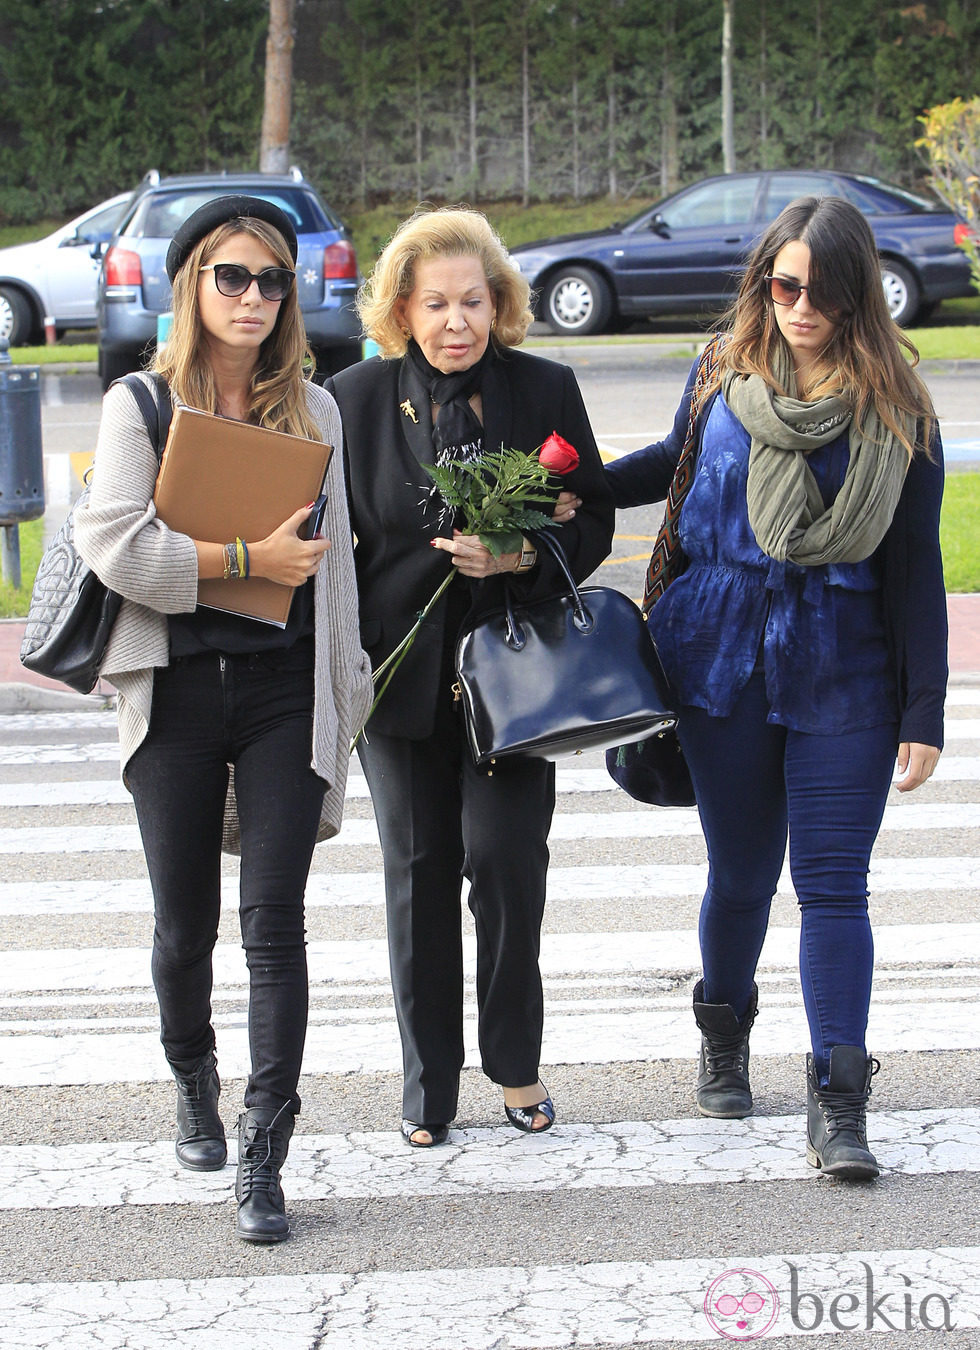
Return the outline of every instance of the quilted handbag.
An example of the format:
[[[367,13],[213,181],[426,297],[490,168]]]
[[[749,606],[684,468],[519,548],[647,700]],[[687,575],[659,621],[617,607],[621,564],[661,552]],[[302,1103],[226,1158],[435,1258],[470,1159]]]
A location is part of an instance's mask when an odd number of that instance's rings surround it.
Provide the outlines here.
[[[666,682],[655,648],[639,608],[620,591],[602,587],[577,587],[560,544],[545,531],[534,537],[552,551],[564,573],[568,590],[553,597],[515,604],[510,596],[504,608],[485,615],[459,638],[456,654],[457,678],[470,749],[478,767],[506,757],[525,756],[552,759],[587,749],[602,748],[645,737],[674,725],[676,719],[668,704]]]
[[[35,578],[20,654],[21,663],[28,669],[64,683],[81,693],[88,694],[95,686],[110,634],[123,598],[107,587],[79,556],[74,543],[74,513],[87,498],[89,490],[86,485],[44,553]],[[171,407],[165,382],[154,376],[155,397],[137,376],[126,376],[124,381],[134,394],[159,459],[169,426]]]

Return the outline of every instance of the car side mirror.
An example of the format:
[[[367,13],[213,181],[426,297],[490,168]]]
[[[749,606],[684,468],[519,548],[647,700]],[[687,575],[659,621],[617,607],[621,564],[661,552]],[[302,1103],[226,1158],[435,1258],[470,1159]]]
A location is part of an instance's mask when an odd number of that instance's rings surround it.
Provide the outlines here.
[[[670,231],[667,223],[661,213],[657,212],[651,217],[649,225],[650,230],[655,233],[664,238],[670,238]]]
[[[90,250],[90,256],[97,261],[101,261],[107,245],[108,240],[97,240],[92,243]]]

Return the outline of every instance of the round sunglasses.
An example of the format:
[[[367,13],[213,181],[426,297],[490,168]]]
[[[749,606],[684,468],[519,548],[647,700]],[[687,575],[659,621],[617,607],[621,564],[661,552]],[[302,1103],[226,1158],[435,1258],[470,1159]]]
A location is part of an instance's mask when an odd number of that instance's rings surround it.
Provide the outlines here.
[[[253,281],[257,282],[262,297],[269,301],[281,301],[286,297],[295,280],[295,272],[282,267],[267,267],[257,274],[238,264],[201,265],[200,271],[212,271],[218,292],[228,298],[239,297],[247,291]]]

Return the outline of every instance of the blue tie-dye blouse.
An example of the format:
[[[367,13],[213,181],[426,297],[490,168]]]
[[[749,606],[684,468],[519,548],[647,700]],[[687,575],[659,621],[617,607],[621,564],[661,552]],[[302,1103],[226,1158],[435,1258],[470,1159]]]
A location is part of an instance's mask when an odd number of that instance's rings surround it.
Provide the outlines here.
[[[815,734],[839,733],[899,720],[898,696],[884,628],[879,571],[873,558],[857,563],[805,567],[771,560],[760,550],[748,521],[746,493],[750,437],[719,394],[708,413],[695,479],[680,515],[680,538],[689,564],[652,609],[649,625],[679,703],[698,706],[719,717],[730,713],[737,696],[758,665],[764,670],[770,707],[769,722]],[[849,459],[847,434],[807,457],[826,504],[834,501]]]

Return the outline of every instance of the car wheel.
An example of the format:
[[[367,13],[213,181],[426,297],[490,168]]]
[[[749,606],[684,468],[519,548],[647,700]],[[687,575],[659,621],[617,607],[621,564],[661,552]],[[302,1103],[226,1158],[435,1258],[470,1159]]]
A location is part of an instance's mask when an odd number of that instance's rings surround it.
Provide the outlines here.
[[[33,317],[30,304],[20,291],[12,287],[0,287],[0,338],[6,339],[10,346],[24,345],[29,342],[34,328]]]
[[[98,354],[98,366],[103,392],[107,390],[114,381],[131,372],[139,370],[141,366],[137,353],[130,354],[126,352],[113,351],[109,352],[100,348]]]
[[[910,271],[904,265],[886,258],[881,265],[881,272],[886,301],[889,313],[892,319],[901,326],[908,326],[914,321],[920,305],[920,291],[917,281]]]
[[[599,274],[587,267],[571,267],[560,270],[548,282],[544,297],[544,320],[554,332],[561,334],[589,335],[603,331],[612,314],[613,306],[609,287]]]

